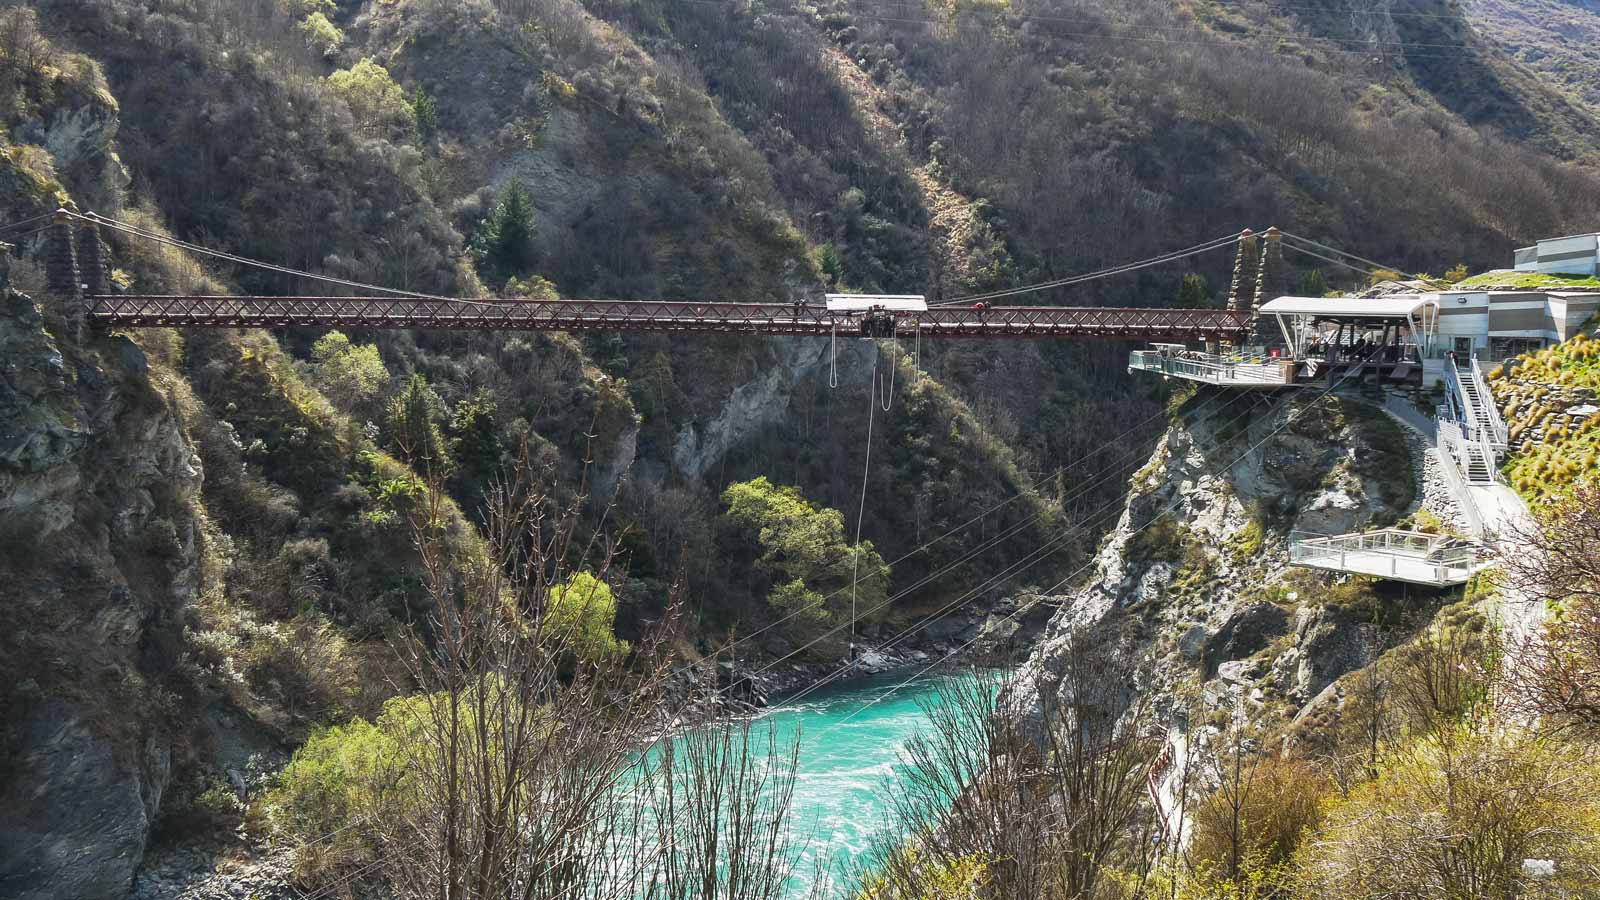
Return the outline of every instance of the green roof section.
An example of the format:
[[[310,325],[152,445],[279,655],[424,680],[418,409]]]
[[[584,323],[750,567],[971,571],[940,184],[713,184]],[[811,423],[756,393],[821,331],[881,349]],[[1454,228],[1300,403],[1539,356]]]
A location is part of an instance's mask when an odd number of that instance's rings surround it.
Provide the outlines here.
[[[1587,275],[1501,270],[1472,276],[1453,285],[1452,290],[1510,289],[1545,290],[1600,290],[1600,277]]]

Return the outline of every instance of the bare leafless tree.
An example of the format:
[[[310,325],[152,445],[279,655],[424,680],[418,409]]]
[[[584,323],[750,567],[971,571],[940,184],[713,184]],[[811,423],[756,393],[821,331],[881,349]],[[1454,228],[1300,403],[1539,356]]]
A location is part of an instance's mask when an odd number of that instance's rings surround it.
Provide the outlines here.
[[[692,898],[726,898],[730,900],[776,900],[784,896],[805,843],[791,833],[789,816],[798,762],[798,741],[780,742],[775,727],[755,725],[749,720],[698,729],[664,747],[653,783],[657,792],[653,818],[657,848],[648,877],[639,879],[637,895],[652,900],[688,900]]]
[[[1508,699],[1529,714],[1545,717],[1549,722],[1600,731],[1600,482],[1593,479],[1575,486],[1571,492],[1540,511],[1537,523],[1511,526],[1505,542],[1519,551],[1501,555],[1505,592],[1550,611],[1542,631],[1525,637],[1507,648]]]
[[[555,505],[525,463],[488,491],[482,550],[450,534],[437,482],[414,524],[432,610],[425,633],[403,642],[402,655],[416,692],[385,712],[385,725],[398,739],[397,783],[371,824],[379,836],[381,872],[399,897],[435,900],[595,898],[776,898],[792,871],[797,851],[789,839],[788,821],[796,745],[752,738],[750,723],[719,722],[679,736],[659,737],[674,723],[667,688],[671,674],[666,647],[676,635],[676,600],[661,623],[627,654],[586,654],[581,615],[551,612],[579,592],[558,589],[579,568],[605,577],[611,559],[595,549],[604,543],[581,534],[582,496]]]
[[[1052,661],[1060,675],[1060,691],[1039,688],[1038,719],[1019,714],[1007,698],[1003,677],[989,671],[946,681],[922,705],[929,724],[908,743],[896,782],[888,787],[891,816],[879,854],[882,868],[867,877],[867,895],[884,900],[941,896],[953,873],[983,871],[983,897],[1066,900],[1093,897],[1103,884],[1108,863],[1130,861],[1139,869],[1155,823],[1144,793],[1158,743],[1149,737],[1150,715],[1144,693],[1131,691],[1132,673],[1116,656],[1090,638],[1074,636]]]

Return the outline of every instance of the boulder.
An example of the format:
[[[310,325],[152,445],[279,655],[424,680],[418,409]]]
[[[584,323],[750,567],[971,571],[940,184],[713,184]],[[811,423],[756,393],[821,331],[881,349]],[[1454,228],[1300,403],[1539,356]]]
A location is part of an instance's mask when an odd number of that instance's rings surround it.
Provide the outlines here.
[[[1267,601],[1259,601],[1236,609],[1215,633],[1204,641],[1202,659],[1208,671],[1215,671],[1218,665],[1226,661],[1242,659],[1263,650],[1274,639],[1288,632],[1289,614],[1280,607]]]
[[[18,900],[52,900],[69,897],[87,900],[111,900],[127,895],[145,848],[149,829],[170,776],[170,758],[164,746],[151,742],[133,759],[124,758],[81,717],[82,710],[67,704],[51,702],[38,705],[16,726],[20,751],[12,761],[7,783],[0,797],[0,895]]]

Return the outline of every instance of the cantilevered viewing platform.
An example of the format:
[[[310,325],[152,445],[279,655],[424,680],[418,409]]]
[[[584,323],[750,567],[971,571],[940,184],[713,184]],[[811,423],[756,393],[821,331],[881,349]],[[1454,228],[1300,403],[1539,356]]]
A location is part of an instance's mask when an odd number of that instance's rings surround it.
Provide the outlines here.
[[[1483,549],[1472,542],[1451,536],[1396,529],[1385,529],[1369,532],[1327,536],[1297,535],[1291,541],[1291,563],[1299,566],[1439,587],[1463,584],[1483,565]]]
[[[1330,384],[1351,376],[1395,384],[1421,384],[1437,314],[1437,301],[1421,294],[1375,298],[1315,298],[1283,296],[1261,305],[1255,312],[1254,345],[1233,347],[1208,344],[1202,349],[1180,344],[1156,344],[1130,355],[1129,369],[1226,387],[1267,389]]]
[[[1131,352],[1128,370],[1153,373],[1220,386],[1273,389],[1295,385],[1295,361],[1245,351],[1228,354],[1210,353],[1190,349],[1181,344],[1154,344],[1150,350]]]

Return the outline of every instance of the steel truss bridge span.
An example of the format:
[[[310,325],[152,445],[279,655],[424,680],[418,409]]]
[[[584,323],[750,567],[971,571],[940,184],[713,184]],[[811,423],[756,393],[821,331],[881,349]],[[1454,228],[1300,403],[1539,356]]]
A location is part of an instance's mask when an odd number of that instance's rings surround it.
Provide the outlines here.
[[[1251,329],[1251,313],[1232,309],[1160,309],[1089,307],[1007,306],[976,308],[933,307],[925,311],[878,311],[842,315],[817,305],[752,302],[525,300],[499,301],[398,297],[295,297],[110,294],[85,297],[89,323],[102,327],[241,328],[332,328],[695,333],[826,337],[836,335],[895,336],[937,338],[1088,338],[1166,341],[1242,339]]]

